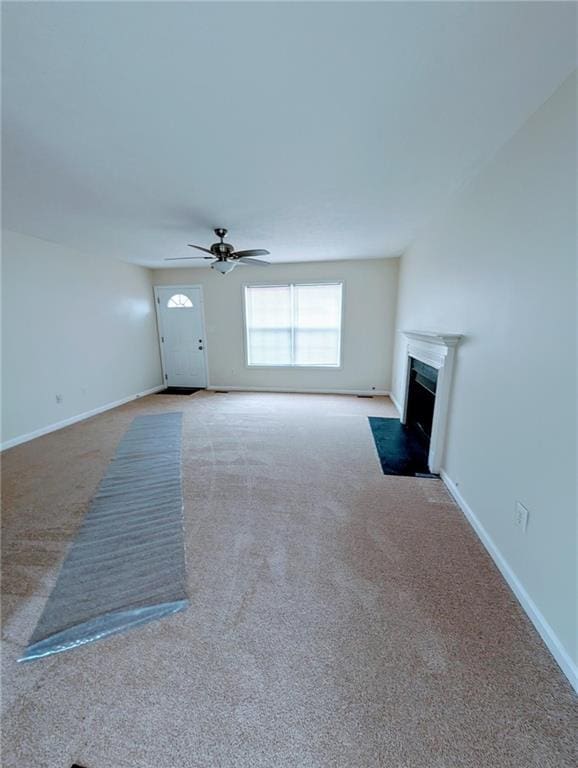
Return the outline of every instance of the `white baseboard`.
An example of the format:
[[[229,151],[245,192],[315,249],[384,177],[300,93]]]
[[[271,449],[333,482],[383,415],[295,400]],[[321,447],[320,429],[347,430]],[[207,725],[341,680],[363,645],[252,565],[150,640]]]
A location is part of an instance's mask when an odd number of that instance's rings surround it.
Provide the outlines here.
[[[401,407],[399,403],[393,394],[390,391],[389,396],[397,411],[401,419]]]
[[[149,389],[106,404],[86,412],[73,416],[61,421],[47,426],[29,433],[15,437],[0,444],[0,452],[23,443],[58,430],[106,411],[120,406],[138,398],[153,394],[165,388],[165,385],[160,385]]]
[[[562,645],[559,639],[515,574],[486,530],[447,473],[442,469],[440,473],[442,479],[452,496],[472,526],[504,578],[510,587],[547,647],[576,692],[578,692],[578,667]]]
[[[389,392],[385,390],[350,389],[308,388],[276,387],[239,386],[219,385],[209,385],[206,390],[215,391],[226,390],[226,391],[249,392],[266,392],[287,393],[310,394],[328,394],[351,395],[360,395],[389,396]]]

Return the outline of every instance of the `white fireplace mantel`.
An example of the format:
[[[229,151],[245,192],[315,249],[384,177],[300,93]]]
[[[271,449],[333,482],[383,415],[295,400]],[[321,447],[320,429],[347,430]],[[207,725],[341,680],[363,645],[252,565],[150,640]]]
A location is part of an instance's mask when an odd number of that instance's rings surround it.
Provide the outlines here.
[[[440,471],[444,448],[455,351],[457,345],[462,337],[458,334],[451,334],[423,331],[404,331],[403,334],[406,338],[405,375],[400,419],[402,423],[406,423],[411,362],[412,357],[438,370],[438,374],[428,461],[430,472],[436,474]]]

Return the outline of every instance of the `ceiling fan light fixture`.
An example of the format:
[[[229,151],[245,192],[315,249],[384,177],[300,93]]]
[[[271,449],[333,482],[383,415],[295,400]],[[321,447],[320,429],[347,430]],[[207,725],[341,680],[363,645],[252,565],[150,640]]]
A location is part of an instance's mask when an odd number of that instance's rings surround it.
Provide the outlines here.
[[[235,268],[236,264],[233,262],[223,261],[218,261],[214,262],[211,266],[212,269],[215,269],[224,275],[231,271]]]

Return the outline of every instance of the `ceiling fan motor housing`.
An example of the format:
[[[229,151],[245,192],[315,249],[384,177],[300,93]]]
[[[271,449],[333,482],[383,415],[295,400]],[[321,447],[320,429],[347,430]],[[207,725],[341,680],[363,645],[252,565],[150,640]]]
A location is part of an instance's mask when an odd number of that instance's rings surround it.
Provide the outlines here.
[[[219,243],[214,243],[211,247],[211,251],[218,257],[227,257],[234,252],[234,247],[230,244],[221,242]]]

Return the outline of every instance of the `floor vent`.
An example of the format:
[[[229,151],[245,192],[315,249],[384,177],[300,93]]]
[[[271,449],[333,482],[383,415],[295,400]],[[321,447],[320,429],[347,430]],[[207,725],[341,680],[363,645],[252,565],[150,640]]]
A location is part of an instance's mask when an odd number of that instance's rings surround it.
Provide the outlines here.
[[[372,399],[373,397],[373,395],[357,395],[358,398],[363,398]]]

